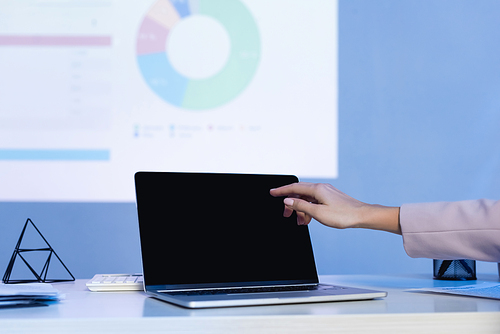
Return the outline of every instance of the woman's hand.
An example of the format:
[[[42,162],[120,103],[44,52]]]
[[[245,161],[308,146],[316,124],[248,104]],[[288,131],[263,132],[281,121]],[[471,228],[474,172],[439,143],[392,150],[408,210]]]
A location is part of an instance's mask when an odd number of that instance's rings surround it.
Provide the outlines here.
[[[300,182],[273,189],[269,192],[275,197],[284,196],[288,196],[284,201],[285,207],[284,216],[289,217],[295,210],[297,214],[297,221],[299,225],[308,225],[312,218],[327,226],[341,229],[348,228],[367,228],[386,231],[398,234],[402,234],[399,224],[399,207],[388,207],[364,203],[349,196],[328,184],[324,184],[304,183]]]

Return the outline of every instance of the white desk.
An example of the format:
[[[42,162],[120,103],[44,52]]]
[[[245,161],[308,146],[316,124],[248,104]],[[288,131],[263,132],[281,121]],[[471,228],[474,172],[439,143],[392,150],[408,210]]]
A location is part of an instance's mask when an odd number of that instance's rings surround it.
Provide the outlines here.
[[[474,281],[463,282],[435,281],[429,276],[379,276],[353,275],[349,276],[321,276],[323,282],[371,288],[388,291],[388,297],[379,300],[288,305],[189,310],[147,297],[143,292],[91,292],[86,289],[84,280],[68,283],[59,283],[53,285],[67,295],[65,300],[43,308],[0,309],[0,333],[121,333],[269,333],[329,333],[334,332],[365,333],[369,332],[392,333],[500,333],[500,300],[410,292],[404,291],[413,288],[473,284]],[[497,275],[479,275],[477,283],[487,281],[499,282]]]

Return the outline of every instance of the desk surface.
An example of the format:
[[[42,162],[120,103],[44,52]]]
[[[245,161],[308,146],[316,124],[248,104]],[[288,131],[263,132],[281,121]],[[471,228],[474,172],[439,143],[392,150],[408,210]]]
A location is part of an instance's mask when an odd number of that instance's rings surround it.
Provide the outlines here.
[[[74,331],[93,332],[147,333],[162,332],[204,333],[245,332],[273,333],[282,332],[288,333],[345,331],[350,332],[421,332],[429,330],[435,333],[441,331],[459,333],[500,333],[500,300],[413,292],[405,291],[414,288],[465,285],[500,281],[496,275],[479,275],[479,280],[464,282],[438,281],[424,275],[404,276],[343,275],[339,276],[321,276],[321,282],[384,290],[388,292],[387,298],[366,301],[356,301],[270,306],[261,306],[192,310],[179,307],[148,297],[142,292],[91,292],[85,287],[86,279],[74,282],[52,284],[67,296],[64,300],[46,307],[42,307],[0,310],[0,333],[24,333],[28,332],[47,333],[66,333]]]

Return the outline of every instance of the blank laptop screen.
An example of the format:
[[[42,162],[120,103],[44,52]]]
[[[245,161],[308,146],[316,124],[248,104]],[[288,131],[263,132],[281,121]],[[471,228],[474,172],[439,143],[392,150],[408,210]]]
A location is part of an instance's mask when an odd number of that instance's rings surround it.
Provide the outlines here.
[[[297,226],[295,213],[290,219],[283,217],[283,198],[274,198],[269,193],[269,189],[298,181],[295,176],[231,174],[147,172],[138,172],[135,177],[144,275],[146,285],[163,286],[193,285],[198,286],[238,285],[242,282],[273,282],[296,281],[317,282],[317,276],[309,234],[307,226]]]

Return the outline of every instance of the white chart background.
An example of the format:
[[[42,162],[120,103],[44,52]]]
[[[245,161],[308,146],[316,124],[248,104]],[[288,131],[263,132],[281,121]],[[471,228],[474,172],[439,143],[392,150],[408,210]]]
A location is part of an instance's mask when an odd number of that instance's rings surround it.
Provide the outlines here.
[[[143,78],[137,63],[136,46],[139,27],[154,1],[93,1],[89,4],[82,1],[59,2],[7,1],[0,3],[0,36],[108,36],[112,42],[106,46],[74,46],[0,45],[0,158],[2,150],[98,150],[109,153],[109,159],[100,160],[28,159],[0,159],[0,201],[134,201],[133,173],[140,170],[269,173],[287,173],[309,178],[336,178],[338,174],[337,93],[337,1],[322,1],[248,0],[243,2],[252,14],[259,30],[261,45],[260,61],[251,83],[234,99],[218,107],[200,111],[190,111],[170,105],[151,90]]]

